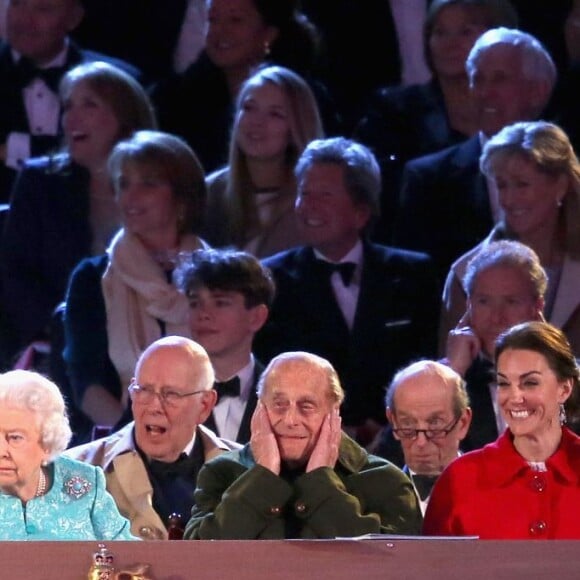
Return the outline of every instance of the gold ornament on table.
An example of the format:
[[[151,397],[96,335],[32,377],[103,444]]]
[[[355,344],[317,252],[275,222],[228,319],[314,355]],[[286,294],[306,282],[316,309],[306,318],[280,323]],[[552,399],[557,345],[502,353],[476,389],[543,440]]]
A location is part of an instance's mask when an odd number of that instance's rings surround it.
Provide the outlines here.
[[[155,580],[150,572],[151,565],[147,564],[135,564],[117,572],[114,565],[114,554],[103,544],[99,544],[97,552],[93,553],[93,562],[89,570],[88,576],[88,580]]]
[[[98,551],[93,554],[93,562],[89,570],[88,576],[88,580],[114,580],[114,575],[115,571],[114,564],[114,556],[112,552],[108,550],[104,544],[98,544]]]

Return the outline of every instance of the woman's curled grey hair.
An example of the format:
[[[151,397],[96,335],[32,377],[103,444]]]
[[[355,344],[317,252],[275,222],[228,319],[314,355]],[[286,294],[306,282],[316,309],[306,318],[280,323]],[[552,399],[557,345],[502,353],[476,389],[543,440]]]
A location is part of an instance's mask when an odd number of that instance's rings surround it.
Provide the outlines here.
[[[0,406],[7,406],[33,413],[37,418],[40,435],[40,444],[52,460],[67,448],[72,435],[66,411],[65,401],[57,385],[37,372],[22,370],[13,370],[0,375]]]

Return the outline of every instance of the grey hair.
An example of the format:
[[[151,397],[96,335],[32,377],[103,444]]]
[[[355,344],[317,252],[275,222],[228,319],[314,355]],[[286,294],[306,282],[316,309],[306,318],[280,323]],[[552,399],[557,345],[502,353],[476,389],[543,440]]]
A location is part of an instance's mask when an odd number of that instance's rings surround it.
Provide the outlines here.
[[[433,360],[421,360],[412,363],[398,371],[394,376],[387,391],[385,398],[386,407],[394,414],[396,414],[395,400],[395,393],[403,381],[413,376],[420,375],[424,376],[428,380],[432,380],[441,379],[452,391],[452,398],[453,412],[455,417],[460,417],[470,404],[465,381],[458,373],[448,366]]]
[[[526,245],[514,240],[500,240],[484,246],[469,262],[463,280],[463,286],[468,297],[472,297],[477,278],[481,272],[494,267],[509,267],[519,270],[529,281],[532,294],[535,299],[544,298],[547,287],[547,276],[536,253]]]
[[[552,58],[540,41],[530,34],[517,29],[502,27],[497,27],[486,31],[479,37],[473,46],[466,60],[466,69],[471,83],[476,72],[478,60],[485,51],[491,47],[502,44],[512,46],[518,49],[522,59],[522,74],[527,80],[542,81],[547,81],[553,90],[557,77],[557,70]]]
[[[307,352],[298,351],[282,353],[272,359],[260,377],[257,387],[257,394],[260,399],[263,397],[265,389],[272,374],[276,373],[280,367],[292,365],[298,365],[316,367],[325,372],[327,380],[328,394],[331,400],[336,403],[341,404],[344,399],[344,391],[340,383],[338,375],[336,371],[329,361],[317,355]]]
[[[30,412],[36,416],[38,427],[40,431],[40,444],[52,460],[66,449],[70,441],[72,434],[67,416],[65,402],[58,386],[47,378],[36,372],[23,370],[13,370],[0,375],[0,405],[8,406]]]
[[[303,179],[306,172],[315,164],[319,163],[334,164],[344,168],[344,177],[347,190],[353,201],[357,205],[364,205],[368,207],[373,217],[379,217],[380,211],[381,174],[377,160],[371,151],[364,145],[352,140],[341,137],[336,137],[325,139],[317,139],[310,142],[298,160],[295,170],[295,174],[299,185]]]

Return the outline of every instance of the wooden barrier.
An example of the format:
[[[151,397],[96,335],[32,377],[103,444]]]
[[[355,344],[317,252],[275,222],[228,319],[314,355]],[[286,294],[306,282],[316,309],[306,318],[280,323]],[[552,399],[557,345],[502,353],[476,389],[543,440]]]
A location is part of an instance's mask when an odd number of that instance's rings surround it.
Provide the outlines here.
[[[116,570],[122,570],[136,563],[150,563],[154,580],[376,580],[394,579],[425,580],[577,580],[580,576],[580,541],[496,541],[421,539],[396,540],[243,541],[105,542],[106,546],[114,553]],[[91,564],[93,552],[97,551],[98,542],[0,542],[0,578],[8,580],[85,580]]]

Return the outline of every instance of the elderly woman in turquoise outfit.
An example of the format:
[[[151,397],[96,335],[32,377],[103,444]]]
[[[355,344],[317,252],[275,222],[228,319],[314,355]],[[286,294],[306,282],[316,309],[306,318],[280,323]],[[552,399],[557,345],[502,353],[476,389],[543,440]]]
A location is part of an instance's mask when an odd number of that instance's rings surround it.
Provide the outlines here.
[[[63,398],[57,386],[46,378],[34,372],[17,370],[0,375],[0,523],[0,540],[132,540],[128,522],[119,512],[112,497],[106,490],[105,478],[101,469],[60,455],[69,442],[71,434]]]

